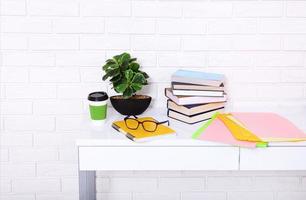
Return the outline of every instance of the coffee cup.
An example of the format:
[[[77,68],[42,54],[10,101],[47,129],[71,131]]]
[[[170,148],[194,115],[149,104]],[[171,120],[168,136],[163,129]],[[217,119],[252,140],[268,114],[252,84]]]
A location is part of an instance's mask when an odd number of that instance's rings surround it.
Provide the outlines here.
[[[108,96],[106,92],[100,91],[98,92],[93,92],[88,95],[89,108],[90,114],[91,119],[95,122],[104,122],[107,116],[107,106]]]

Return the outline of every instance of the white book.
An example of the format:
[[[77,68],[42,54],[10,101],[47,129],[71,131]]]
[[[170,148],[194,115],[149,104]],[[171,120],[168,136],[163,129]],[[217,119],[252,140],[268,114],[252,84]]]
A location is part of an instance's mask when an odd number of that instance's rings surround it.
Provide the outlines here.
[[[169,88],[165,88],[165,96],[172,100],[174,102],[179,105],[185,105],[200,104],[216,102],[224,102],[228,99],[227,98],[226,94],[220,97],[216,97],[198,96],[185,96],[175,95],[173,94],[171,89]]]
[[[224,110],[224,108],[219,108],[221,109],[218,109],[206,112],[193,116],[187,116],[185,115],[172,110],[168,110],[168,117],[184,122],[190,124],[192,124],[207,120],[211,118],[216,112],[223,112]]]
[[[197,90],[172,90],[172,91],[174,95],[185,96],[200,96],[217,97],[223,97],[224,94],[223,91],[207,91],[201,90],[203,91]]]

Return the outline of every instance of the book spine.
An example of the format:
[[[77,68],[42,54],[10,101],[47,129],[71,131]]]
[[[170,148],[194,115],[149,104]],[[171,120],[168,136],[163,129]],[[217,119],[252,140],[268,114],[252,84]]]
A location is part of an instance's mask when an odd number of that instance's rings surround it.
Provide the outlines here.
[[[133,141],[135,141],[135,137],[121,129],[121,128],[114,124],[112,124],[112,127],[117,131],[122,133],[129,139]]]
[[[172,90],[172,91],[174,95],[183,96],[197,96],[202,97],[200,96],[207,97],[223,97],[224,95],[224,93],[220,91],[216,91],[200,90],[193,90],[187,89],[181,90],[183,89],[179,89],[177,90]]]
[[[222,81],[209,80],[205,80],[194,78],[178,76],[176,76],[175,75],[171,77],[171,81],[174,82],[188,83],[201,85],[205,85],[219,87],[222,83]]]
[[[175,82],[171,82],[171,89],[174,90],[174,86]]]
[[[195,116],[211,112],[222,109],[224,109],[224,107],[218,107],[220,108],[215,108],[204,112],[196,113],[198,114],[186,115],[187,114],[171,109],[167,109],[172,111],[175,112],[181,114],[188,117],[195,117]]]
[[[168,115],[168,117],[178,121],[182,122],[186,124],[192,125],[197,123],[206,121],[210,119],[210,118],[202,120],[195,122],[190,123],[179,119],[173,117]]]
[[[170,99],[167,99],[167,109],[169,109],[169,103]]]
[[[165,88],[164,93],[165,97],[169,99],[178,104],[174,98],[171,98],[171,95],[168,95],[167,93],[171,93],[173,92],[168,91],[169,88]],[[172,94],[172,95],[173,96],[175,95]]]
[[[133,141],[135,141],[135,137],[130,134],[127,133],[126,136],[127,138]]]
[[[206,99],[200,99],[196,97],[189,97],[187,98],[189,99],[185,98],[182,100],[181,101],[179,105],[193,105],[202,104],[215,103],[222,102],[226,101],[226,99],[221,97],[214,97],[217,98],[221,98],[219,99],[212,99],[214,98]]]

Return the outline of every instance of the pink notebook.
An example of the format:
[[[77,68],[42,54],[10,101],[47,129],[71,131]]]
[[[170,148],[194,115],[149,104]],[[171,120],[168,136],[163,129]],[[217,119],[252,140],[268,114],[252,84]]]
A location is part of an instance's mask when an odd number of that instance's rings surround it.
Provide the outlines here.
[[[255,142],[241,141],[237,140],[233,137],[231,133],[221,121],[217,118],[215,118],[211,123],[205,130],[197,139],[211,141],[215,142],[219,142],[236,146],[251,148],[255,148],[256,147],[256,143]]]
[[[306,140],[306,134],[301,130],[296,127],[293,123],[277,114],[273,113],[232,113],[234,117],[247,127],[250,131],[256,135],[264,141],[278,142],[285,141],[297,141]]]

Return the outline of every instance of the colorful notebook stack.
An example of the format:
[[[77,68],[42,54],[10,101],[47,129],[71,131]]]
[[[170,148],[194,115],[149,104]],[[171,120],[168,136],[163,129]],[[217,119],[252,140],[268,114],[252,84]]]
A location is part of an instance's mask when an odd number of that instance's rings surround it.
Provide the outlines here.
[[[222,114],[216,113],[210,120],[205,123],[193,134],[193,138],[203,140],[223,143],[232,145],[236,146],[252,148],[259,147],[267,147],[269,142],[289,142],[306,141],[306,134],[302,131],[296,127],[291,122],[284,118],[274,113],[236,113]]]
[[[224,91],[224,81],[225,77],[221,74],[209,73],[185,70],[178,70],[172,75],[171,80],[172,88],[165,88],[165,95],[168,99],[167,105],[169,117],[186,123],[191,124],[197,123],[209,119],[217,112],[223,111],[225,105],[226,99],[226,95]]]

